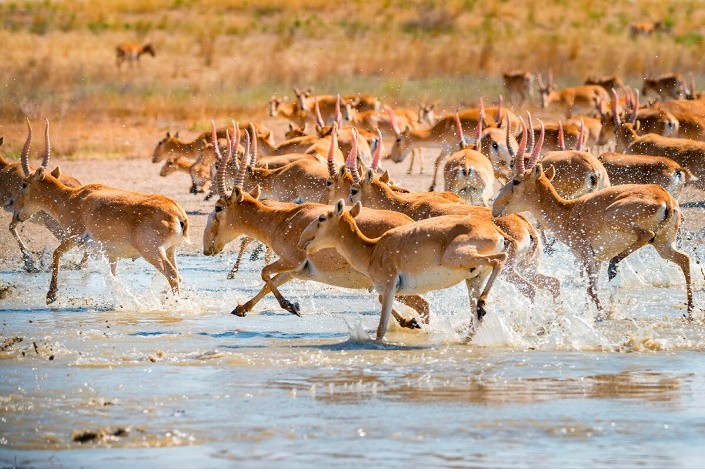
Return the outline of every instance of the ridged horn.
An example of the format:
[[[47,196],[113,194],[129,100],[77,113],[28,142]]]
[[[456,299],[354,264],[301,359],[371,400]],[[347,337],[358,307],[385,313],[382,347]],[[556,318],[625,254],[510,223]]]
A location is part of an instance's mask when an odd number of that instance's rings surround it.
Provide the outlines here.
[[[27,137],[21,153],[21,164],[24,175],[27,177],[30,175],[29,158],[29,153],[32,137],[32,130],[30,122],[27,117],[26,120],[28,131]]]
[[[45,119],[45,145],[44,154],[41,165],[46,169],[48,167],[50,158],[51,154],[50,148],[51,149],[49,133],[49,123],[48,119]]]

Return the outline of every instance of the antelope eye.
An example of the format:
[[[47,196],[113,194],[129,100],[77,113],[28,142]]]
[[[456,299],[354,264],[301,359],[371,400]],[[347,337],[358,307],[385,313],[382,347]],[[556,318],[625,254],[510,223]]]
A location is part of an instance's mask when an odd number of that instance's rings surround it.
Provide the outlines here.
[[[400,143],[402,139],[401,137],[397,137],[396,140],[397,143]]]
[[[23,189],[27,188],[27,184],[28,183],[24,182],[21,184],[21,188]]]
[[[358,195],[356,194],[360,191],[357,189],[351,189],[351,194],[354,195]]]
[[[327,218],[323,215],[321,215],[320,217],[319,215],[318,221],[320,222],[324,222],[326,219]]]
[[[333,185],[333,181],[329,180],[327,180],[326,184],[327,186],[331,186]]]
[[[520,184],[520,180],[516,179],[513,179],[513,185],[516,186]]]
[[[216,213],[223,211],[224,208],[220,205],[216,205],[215,208]]]
[[[496,150],[497,150],[499,146],[498,147],[498,143],[495,142],[492,144],[492,148]]]

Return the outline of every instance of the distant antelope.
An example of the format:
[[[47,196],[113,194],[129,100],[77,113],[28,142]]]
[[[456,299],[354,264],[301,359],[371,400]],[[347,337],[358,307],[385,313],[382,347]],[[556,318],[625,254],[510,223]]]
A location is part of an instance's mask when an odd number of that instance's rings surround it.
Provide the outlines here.
[[[681,221],[681,212],[677,201],[659,185],[623,185],[610,187],[569,201],[560,197],[551,182],[555,172],[549,168],[545,173],[542,166],[533,155],[525,167],[522,148],[516,159],[516,173],[513,179],[504,186],[494,202],[493,215],[497,217],[517,212],[529,211],[560,240],[570,247],[587,272],[588,278],[588,291],[602,318],[603,306],[598,296],[597,285],[600,265],[609,260],[608,274],[610,279],[614,278],[620,261],[645,245],[651,244],[662,258],[676,263],[682,270],[686,283],[688,319],[692,319],[693,297],[689,256],[675,248],[678,231]]]
[[[612,75],[610,76],[602,76],[598,77],[594,76],[590,76],[585,80],[584,85],[597,85],[603,87],[608,94],[612,89],[619,90],[624,87],[624,83],[621,78],[617,76]]]
[[[58,168],[51,174],[42,167],[31,173],[24,152],[22,162],[24,178],[15,202],[11,227],[26,220],[39,211],[44,211],[57,221],[64,230],[65,236],[53,254],[52,277],[46,299],[47,305],[55,301],[58,288],[58,275],[61,256],[74,247],[93,242],[107,256],[112,273],[116,274],[118,258],[143,257],[166,277],[173,293],[178,294],[180,281],[175,259],[175,251],[183,240],[188,241],[188,219],[184,210],[174,201],[164,196],[139,193],[94,184],[71,188],[60,182],[60,172]]]
[[[705,92],[698,92],[695,87],[695,81],[693,72],[689,72],[688,75],[689,83],[687,84],[683,80],[682,87],[684,94],[686,100],[700,100],[705,98]]]
[[[434,113],[435,103],[429,104],[422,104],[419,108],[417,124],[421,126],[429,127],[434,125],[436,120],[435,117],[435,111]]]
[[[670,28],[665,24],[661,21],[656,21],[654,22],[634,22],[629,25],[629,33],[632,40],[636,39],[639,36],[650,36],[659,31],[670,32]]]
[[[598,85],[587,85],[565,88],[557,91],[554,86],[552,72],[549,71],[547,84],[544,84],[540,73],[537,74],[537,80],[539,91],[541,95],[541,104],[543,109],[547,108],[551,105],[555,105],[564,112],[567,118],[571,118],[574,113],[579,112],[584,113],[589,115],[595,112],[601,101],[608,102],[610,98],[609,94],[605,89]]]
[[[119,70],[124,61],[127,61],[130,66],[137,62],[138,66],[140,62],[139,60],[141,55],[148,54],[153,57],[157,56],[153,47],[150,43],[141,46],[137,43],[130,42],[126,42],[116,46],[116,64]]]
[[[313,119],[312,114],[306,112],[306,110],[302,109],[297,102],[288,101],[288,97],[281,98],[274,96],[272,96],[269,101],[269,116],[274,118],[280,115],[294,123],[297,126],[301,127],[305,126],[307,119],[311,120]]]
[[[516,106],[521,106],[526,101],[528,97],[533,97],[533,85],[534,75],[528,71],[520,70],[514,70],[507,72],[502,72],[504,86],[509,92],[510,101]]]
[[[682,74],[678,73],[668,73],[652,78],[644,78],[641,94],[645,97],[649,92],[653,92],[658,95],[661,100],[679,99],[683,93],[683,86],[684,80]]]

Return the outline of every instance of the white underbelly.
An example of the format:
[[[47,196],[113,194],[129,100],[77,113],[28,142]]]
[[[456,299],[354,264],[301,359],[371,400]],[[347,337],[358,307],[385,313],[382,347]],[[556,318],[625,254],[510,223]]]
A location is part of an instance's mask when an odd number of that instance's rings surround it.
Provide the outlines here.
[[[440,266],[430,267],[421,272],[413,274],[403,273],[399,275],[399,285],[397,291],[400,294],[420,294],[430,291],[443,289],[454,286],[467,278],[473,278],[479,271],[460,270],[456,270]]]

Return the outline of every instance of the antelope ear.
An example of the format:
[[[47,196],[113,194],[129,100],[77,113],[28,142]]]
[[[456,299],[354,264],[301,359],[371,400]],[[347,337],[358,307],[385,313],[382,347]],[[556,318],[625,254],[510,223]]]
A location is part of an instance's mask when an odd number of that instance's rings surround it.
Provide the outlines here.
[[[304,124],[304,125],[302,129],[302,132],[306,133],[308,124],[307,122],[305,123]]]
[[[355,218],[360,214],[362,207],[362,205],[360,201],[358,201],[350,210],[350,215],[354,218]]]
[[[44,167],[39,167],[35,172],[33,176],[33,180],[37,181],[41,181],[44,180],[45,176],[45,171]]]
[[[635,123],[635,130],[638,132],[640,129],[640,122],[638,119]]]
[[[542,165],[539,163],[535,165],[535,166],[533,169],[533,174],[536,178],[540,177],[543,173]]]
[[[380,178],[380,179],[383,183],[387,183],[390,181],[390,177],[388,169],[387,171],[386,169]]]
[[[368,169],[365,174],[365,176],[364,180],[366,184],[370,184],[372,181],[374,177],[374,172],[371,170],[373,169]]]
[[[345,177],[347,168],[346,167],[345,165],[342,165],[339,170],[338,174],[341,178],[344,177]]]
[[[549,181],[551,181],[554,179],[555,175],[555,168],[552,164],[545,172],[545,174],[544,174]]]
[[[289,122],[289,131],[293,131],[294,129],[293,123]]]
[[[403,133],[410,133],[411,131],[411,127],[408,123],[405,128],[402,132]]]
[[[51,173],[52,176],[58,179],[60,178],[61,174],[61,170],[59,166],[57,166]]]
[[[178,131],[174,134],[174,138],[178,138],[179,137],[179,133]]]
[[[232,192],[231,197],[232,200],[237,203],[241,202],[243,200],[244,196],[242,189],[239,187],[235,187]]]
[[[250,191],[250,195],[256,200],[259,200],[259,198],[261,195],[261,189],[259,184],[258,184]]]
[[[171,137],[170,132],[168,132],[167,131],[166,136],[167,139]]]
[[[334,208],[334,216],[336,217],[340,217],[344,211],[344,199],[340,199],[335,203]]]
[[[320,136],[322,135],[322,131],[323,129],[320,125],[316,125],[315,130],[316,128],[316,133]]]

